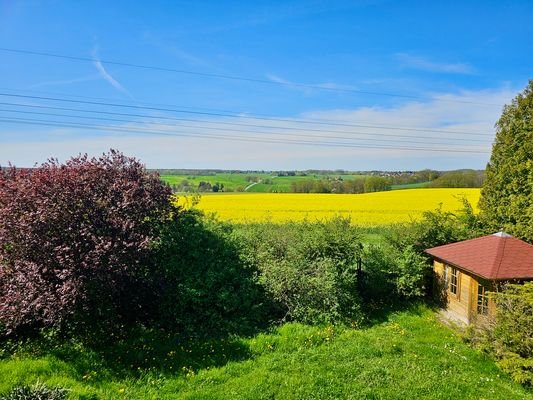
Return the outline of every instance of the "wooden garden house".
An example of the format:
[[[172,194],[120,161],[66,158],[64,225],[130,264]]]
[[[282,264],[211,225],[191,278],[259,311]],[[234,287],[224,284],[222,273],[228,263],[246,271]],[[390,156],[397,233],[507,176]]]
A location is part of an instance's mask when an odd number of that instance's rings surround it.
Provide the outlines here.
[[[500,232],[491,235],[427,249],[426,253],[433,257],[436,282],[436,291],[441,297],[445,304],[445,312],[447,317],[467,324],[475,322],[487,315],[493,315],[495,308],[494,302],[487,296],[487,292],[497,290],[500,284],[507,281],[520,282],[533,279],[533,246],[504,232]]]

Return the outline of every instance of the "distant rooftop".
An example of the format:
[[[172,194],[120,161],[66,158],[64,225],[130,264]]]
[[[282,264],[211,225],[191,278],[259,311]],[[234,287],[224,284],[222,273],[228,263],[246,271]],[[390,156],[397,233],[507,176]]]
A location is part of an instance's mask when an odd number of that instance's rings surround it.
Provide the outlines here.
[[[427,249],[426,253],[442,261],[468,271],[483,278],[493,280],[528,279],[533,279],[533,246],[502,231],[491,235]]]

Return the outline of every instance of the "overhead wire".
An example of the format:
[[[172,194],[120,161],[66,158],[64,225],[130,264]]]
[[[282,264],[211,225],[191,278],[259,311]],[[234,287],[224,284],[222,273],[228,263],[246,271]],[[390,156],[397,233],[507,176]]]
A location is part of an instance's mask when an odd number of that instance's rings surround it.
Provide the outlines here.
[[[0,96],[36,100],[63,102],[88,105],[125,108],[141,110],[145,110],[198,115],[219,117],[238,118],[280,122],[299,123],[303,123],[329,126],[358,127],[377,129],[397,130],[406,131],[415,131],[445,133],[456,133],[464,135],[481,136],[493,136],[489,134],[467,132],[465,131],[456,131],[430,128],[426,129],[416,128],[390,127],[371,125],[350,124],[319,122],[310,122],[303,120],[287,118],[277,118],[257,117],[235,114],[216,113],[212,112],[191,111],[175,108],[168,108],[141,106],[136,105],[107,102],[102,102],[78,100],[44,96],[35,96],[15,94],[0,92]]]
[[[232,133],[232,135],[212,134],[201,132],[170,131],[139,129],[131,127],[88,124],[69,121],[45,120],[22,118],[3,118],[0,122],[111,131],[150,134],[270,143],[298,144],[341,147],[380,148],[406,150],[419,150],[462,153],[489,153],[487,151],[465,148],[443,148],[437,146],[454,146],[454,143],[443,143],[442,141],[454,141],[486,143],[486,141],[467,138],[440,137],[340,130],[331,127],[355,128],[447,134],[469,136],[494,136],[490,134],[447,129],[390,126],[358,123],[336,120],[273,117],[262,114],[253,114],[230,111],[198,111],[198,108],[168,106],[160,107],[104,101],[75,100],[70,98],[25,95],[2,92],[0,96],[29,100],[52,102],[59,102],[83,105],[86,109],[53,106],[40,104],[27,104],[0,102],[3,106],[33,108],[93,114],[93,116],[52,113],[22,110],[2,109],[1,112],[64,118],[97,120],[130,124],[170,127],[174,127]],[[187,74],[268,84],[283,85],[366,94],[483,105],[500,106],[495,104],[428,97],[404,95],[395,93],[383,93],[344,88],[335,88],[304,84],[280,82],[263,79],[201,72],[84,57],[0,47],[0,51],[37,56],[59,58],[74,61],[100,62],[113,65]],[[218,119],[200,119],[171,117],[167,115],[148,115],[90,109],[89,107],[111,107],[177,114],[190,114],[203,117],[215,117]],[[285,126],[243,123],[242,120],[253,120],[273,122],[284,122]],[[346,143],[346,141],[396,143],[390,146]],[[159,122],[103,117],[100,115],[108,115],[132,118],[152,119]],[[435,147],[407,147],[397,146],[406,143],[422,144]],[[160,120],[179,121],[180,124],[162,124]],[[253,128],[245,130],[233,128],[224,128],[219,125]],[[301,125],[311,124],[329,128],[325,130]],[[238,118],[240,122],[228,122],[228,118]],[[359,137],[336,136],[339,134],[351,134]],[[308,132],[328,133],[328,135],[315,135]],[[404,140],[406,138],[424,139],[424,141]],[[305,140],[300,138],[311,139],[327,139],[327,141]],[[194,122],[196,125],[187,125],[180,122]],[[387,137],[392,139],[376,139],[375,136]],[[68,97],[87,98],[87,96],[72,96]],[[279,136],[275,138],[256,135]],[[218,126],[205,126],[205,124],[215,124]],[[293,133],[300,130],[306,134]],[[235,135],[242,132],[248,136]],[[258,127],[269,131],[259,131]],[[291,133],[278,131],[292,131]],[[370,136],[365,138],[359,136]],[[337,142],[331,140],[342,140]]]
[[[334,120],[326,118],[307,117],[306,118],[298,117],[291,117],[291,121],[309,124],[333,124],[342,123],[348,126],[360,126],[353,123],[366,124],[361,127],[366,127],[388,129],[431,131],[446,133],[479,134],[486,136],[490,136],[491,134],[470,130],[466,131],[452,130],[445,128],[438,129],[434,128],[412,127],[401,127],[394,125],[376,125],[367,121],[357,120],[357,121],[335,118]],[[203,107],[194,107],[182,105],[172,105],[161,103],[156,103],[137,100],[121,99],[121,103],[143,104],[151,106],[207,111],[211,111],[216,113],[235,114],[242,118],[249,118],[257,116],[274,120],[280,116],[278,115],[244,111],[240,111],[219,109]],[[54,92],[37,90],[5,88],[0,87],[0,91],[5,91],[42,94],[52,96],[70,97],[83,99],[98,100],[102,100],[106,102],[112,102],[117,100],[111,100],[107,98],[75,94],[71,94]]]
[[[183,132],[154,130],[115,127],[111,127],[106,125],[86,124],[71,122],[56,121],[22,118],[0,118],[0,122],[59,127],[65,127],[103,131],[124,132],[154,135],[185,137],[203,138],[249,142],[307,145],[316,146],[354,148],[386,149],[416,151],[420,150],[436,152],[467,153],[488,153],[488,151],[469,149],[434,148],[428,147],[421,147],[389,146],[377,145],[355,144],[335,142],[322,142],[298,140],[262,138],[236,135],[219,135],[204,133]]]
[[[357,141],[384,142],[387,143],[395,142],[391,139],[383,139],[352,137],[328,135],[317,135],[290,133],[291,134],[269,131],[246,131],[242,130],[217,127],[208,127],[196,125],[149,123],[151,125],[166,127],[175,127],[212,130],[217,131],[240,132],[252,134],[263,134],[276,136],[289,137],[317,138],[322,139],[331,139]],[[143,123],[143,121],[126,120],[124,119],[99,117],[74,115],[53,113],[36,112],[21,110],[12,110],[0,109],[0,112],[8,112],[21,114],[38,115],[72,118],[91,119],[105,121],[127,123],[127,124],[138,123]],[[453,145],[453,143],[431,142],[429,143],[424,141],[406,140],[400,139],[398,143],[407,143],[433,145]],[[440,138],[430,138],[434,140],[452,140],[454,139]],[[479,141],[477,142],[486,143],[483,141]]]
[[[486,140],[463,138],[439,137],[412,135],[385,134],[378,132],[371,133],[358,131],[345,131],[317,129],[280,126],[264,125],[242,124],[215,120],[215,121],[184,118],[176,118],[164,116],[154,116],[143,114],[121,113],[96,110],[87,110],[64,107],[58,107],[38,105],[31,105],[16,103],[4,102],[0,102],[0,105],[42,109],[49,109],[63,111],[69,111],[96,114],[131,117],[158,120],[156,121],[165,120],[184,122],[192,122],[202,124],[210,124],[254,128],[253,130],[229,129],[199,125],[171,124],[167,123],[163,124],[159,122],[150,122],[151,124],[167,126],[178,126],[203,129],[213,129],[242,132],[261,133],[272,133],[272,131],[258,131],[256,128],[297,131],[308,132],[316,132],[332,134],[348,134],[362,136],[375,136],[388,137],[396,139],[410,138],[432,140],[442,140],[472,142],[487,143]],[[129,123],[138,122],[148,122],[142,121],[128,120],[113,118],[94,117],[79,115],[32,112],[30,111],[5,109],[0,111],[8,112],[66,117],[88,119],[95,119]],[[320,137],[317,135],[304,135],[293,133],[292,136],[303,136]],[[351,139],[347,137],[337,137],[329,135],[326,137],[345,139]]]
[[[376,96],[381,96],[412,99],[423,100],[437,100],[443,102],[453,103],[472,104],[487,106],[503,106],[502,104],[488,103],[453,99],[448,99],[383,92],[366,91],[353,88],[331,87],[320,85],[316,85],[291,82],[284,82],[265,79],[223,74],[202,72],[158,66],[146,65],[120,61],[106,60],[93,57],[72,56],[68,55],[55,53],[3,47],[0,47],[0,51],[8,53],[63,59],[72,61],[85,62],[94,62],[98,61],[105,64],[139,69],[159,71],[214,78],[265,84],[269,85],[286,86],[304,88],[326,91],[342,92],[362,94]]]

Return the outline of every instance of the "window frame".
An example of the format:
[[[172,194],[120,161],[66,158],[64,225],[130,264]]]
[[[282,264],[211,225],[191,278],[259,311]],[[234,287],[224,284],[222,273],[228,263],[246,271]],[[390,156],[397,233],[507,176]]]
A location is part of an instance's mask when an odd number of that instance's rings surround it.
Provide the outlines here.
[[[489,301],[488,303],[487,289],[485,286],[478,282],[477,294],[476,299],[476,311],[478,315],[488,315]]]
[[[455,297],[458,301],[460,298],[460,291],[461,273],[460,269],[451,265],[445,264],[444,273],[445,287],[450,296]]]

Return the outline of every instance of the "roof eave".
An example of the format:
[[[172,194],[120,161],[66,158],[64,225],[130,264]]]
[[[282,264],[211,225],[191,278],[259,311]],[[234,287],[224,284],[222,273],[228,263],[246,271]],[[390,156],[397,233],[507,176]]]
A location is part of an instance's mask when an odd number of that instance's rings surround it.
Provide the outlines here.
[[[467,271],[473,275],[474,275],[483,279],[493,280],[495,278],[489,278],[491,277],[484,276],[465,267],[454,263],[454,262],[445,259],[428,253],[429,254],[434,258],[442,262],[460,269],[463,270]]]

